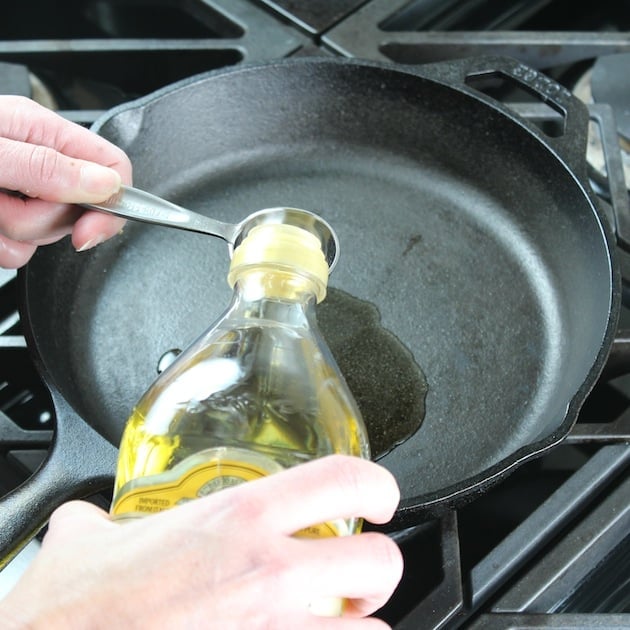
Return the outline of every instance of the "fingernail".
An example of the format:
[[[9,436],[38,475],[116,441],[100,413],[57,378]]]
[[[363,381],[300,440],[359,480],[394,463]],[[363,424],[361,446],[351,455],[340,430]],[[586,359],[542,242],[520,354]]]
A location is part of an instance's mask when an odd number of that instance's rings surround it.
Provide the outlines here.
[[[105,198],[113,194],[119,190],[121,183],[121,177],[115,170],[96,164],[90,164],[82,165],[80,176],[80,186],[83,191],[92,195],[98,195]]]
[[[83,252],[92,248],[102,243],[106,240],[106,236],[103,234],[99,234],[94,237],[90,239],[82,245],[75,250],[78,252]]]

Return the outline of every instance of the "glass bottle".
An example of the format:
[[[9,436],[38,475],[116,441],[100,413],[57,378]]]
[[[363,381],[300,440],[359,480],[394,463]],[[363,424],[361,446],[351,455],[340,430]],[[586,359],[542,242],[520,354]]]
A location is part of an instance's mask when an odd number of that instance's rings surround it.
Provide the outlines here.
[[[369,444],[362,416],[316,324],[315,304],[325,298],[329,270],[317,230],[284,223],[264,223],[252,228],[233,254],[227,281],[234,291],[230,305],[217,321],[161,374],[135,406],[122,438],[111,513],[115,519],[135,518],[176,506],[183,502],[329,454],[338,453],[370,458]],[[359,518],[316,525],[295,535],[315,537],[355,534],[360,528]]]

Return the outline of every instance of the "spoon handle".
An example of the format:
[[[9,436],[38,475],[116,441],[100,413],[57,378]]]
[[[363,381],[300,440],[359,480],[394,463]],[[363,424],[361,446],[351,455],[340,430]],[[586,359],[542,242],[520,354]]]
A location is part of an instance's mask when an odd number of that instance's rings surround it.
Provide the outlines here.
[[[225,240],[229,243],[233,242],[238,226],[233,224],[223,222],[188,210],[152,194],[130,186],[121,186],[120,191],[101,203],[84,203],[79,205],[86,208],[102,211],[129,219],[157,225],[166,226],[216,236]]]

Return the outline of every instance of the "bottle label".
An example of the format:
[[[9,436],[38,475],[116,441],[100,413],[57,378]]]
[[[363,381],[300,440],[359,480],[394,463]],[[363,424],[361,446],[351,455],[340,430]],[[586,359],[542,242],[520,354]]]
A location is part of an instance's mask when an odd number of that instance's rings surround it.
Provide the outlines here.
[[[116,498],[110,514],[117,517],[146,515],[163,511],[223,489],[266,476],[268,472],[263,468],[248,462],[213,459],[193,466],[177,479],[163,482],[149,482],[145,485],[137,486]],[[309,526],[295,533],[296,537],[312,539],[344,535],[345,522],[335,523],[322,523]],[[159,479],[161,475],[156,475],[153,479]]]
[[[111,511],[112,515],[123,515],[129,513],[148,514],[162,511],[204,496],[225,488],[268,475],[266,470],[247,462],[216,460],[196,464],[178,479],[162,482],[150,483],[132,488],[116,499]]]
[[[302,538],[317,538],[332,537],[340,535],[338,528],[334,524],[326,522],[320,524],[309,526],[295,533],[294,536]]]

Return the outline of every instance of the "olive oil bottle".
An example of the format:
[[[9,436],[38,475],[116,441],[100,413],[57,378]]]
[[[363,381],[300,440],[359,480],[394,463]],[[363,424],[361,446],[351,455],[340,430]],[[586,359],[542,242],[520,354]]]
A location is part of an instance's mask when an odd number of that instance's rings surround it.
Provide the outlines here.
[[[233,255],[227,280],[233,288],[232,301],[222,316],[163,372],[138,402],[129,419],[122,439],[111,513],[115,519],[134,518],[157,512],[243,482],[253,480],[328,454],[339,453],[369,458],[370,452],[366,429],[357,406],[316,324],[315,304],[325,298],[329,269],[317,231],[286,223],[264,223],[252,228]],[[315,537],[353,534],[360,529],[360,521],[352,520],[317,524],[295,535]]]

